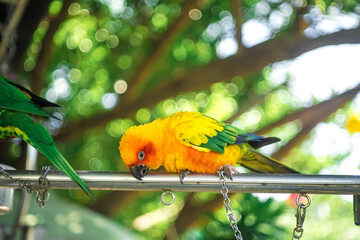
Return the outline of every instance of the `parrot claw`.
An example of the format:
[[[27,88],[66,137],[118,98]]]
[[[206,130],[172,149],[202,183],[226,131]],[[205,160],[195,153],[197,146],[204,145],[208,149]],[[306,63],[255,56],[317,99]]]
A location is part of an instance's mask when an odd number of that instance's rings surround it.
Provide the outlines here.
[[[235,167],[229,164],[227,164],[223,167],[224,173],[228,178],[228,179],[233,180],[232,178],[233,174],[239,173]]]
[[[189,175],[187,174],[191,173],[191,171],[187,169],[186,170],[182,170],[180,173],[180,183],[183,184],[183,181],[186,175]]]

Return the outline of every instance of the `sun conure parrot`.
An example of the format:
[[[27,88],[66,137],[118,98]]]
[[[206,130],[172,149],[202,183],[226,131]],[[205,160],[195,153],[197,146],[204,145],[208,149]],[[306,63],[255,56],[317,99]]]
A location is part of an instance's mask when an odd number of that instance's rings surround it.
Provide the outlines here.
[[[81,187],[84,192],[93,198],[93,194],[84,182],[57,149],[52,138],[44,126],[33,120],[31,116],[54,117],[42,108],[45,107],[59,107],[59,105],[50,102],[34,94],[27,89],[13,82],[2,76],[0,76],[0,139],[7,139],[15,137],[20,137],[26,142],[31,145],[44,155],[60,170],[68,176]]]
[[[120,142],[119,149],[123,160],[126,166],[130,167],[131,172],[134,177],[140,180],[146,175],[149,169],[156,169],[162,166],[169,172],[181,172],[180,177],[181,183],[188,172],[209,173],[213,173],[222,166],[225,166],[226,173],[230,179],[233,172],[237,172],[234,167],[237,163],[255,172],[266,173],[299,173],[278,161],[259,152],[255,149],[281,140],[272,136],[267,138],[250,133],[228,124],[220,122],[212,118],[198,112],[178,112],[166,118],[157,119],[150,123],[129,128],[124,134]]]

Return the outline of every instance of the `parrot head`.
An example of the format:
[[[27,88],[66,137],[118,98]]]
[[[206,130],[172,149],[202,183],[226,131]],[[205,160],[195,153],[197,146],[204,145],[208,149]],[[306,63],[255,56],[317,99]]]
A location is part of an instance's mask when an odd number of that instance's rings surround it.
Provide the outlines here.
[[[151,134],[151,130],[150,126],[146,125],[134,126],[128,129],[124,134],[120,142],[119,147],[120,153],[124,163],[128,168],[129,166],[131,172],[134,177],[140,180],[146,175],[149,169],[158,169],[161,165],[161,161],[159,141],[158,136],[160,134]]]

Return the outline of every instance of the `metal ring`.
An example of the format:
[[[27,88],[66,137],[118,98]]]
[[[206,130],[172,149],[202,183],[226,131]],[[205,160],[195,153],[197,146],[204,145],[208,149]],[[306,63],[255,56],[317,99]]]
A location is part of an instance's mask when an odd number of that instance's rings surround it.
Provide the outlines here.
[[[173,192],[169,191],[166,191],[162,193],[161,198],[161,202],[165,205],[171,205],[175,200],[175,196]],[[164,196],[167,194],[171,194],[172,198],[170,202],[166,202],[164,199]]]
[[[299,194],[296,199],[296,203],[299,207],[304,208],[310,207],[309,206],[311,203],[311,198],[306,194]],[[307,199],[307,203],[306,204],[302,204],[302,202],[300,205],[299,201],[300,197],[305,197]]]

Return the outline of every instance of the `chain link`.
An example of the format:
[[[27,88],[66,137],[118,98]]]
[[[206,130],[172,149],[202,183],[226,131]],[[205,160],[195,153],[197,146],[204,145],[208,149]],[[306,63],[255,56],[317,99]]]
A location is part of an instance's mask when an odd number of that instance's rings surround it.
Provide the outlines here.
[[[162,193],[161,197],[161,201],[163,204],[168,206],[174,203],[175,199],[175,196],[173,192],[170,191],[166,191]],[[171,196],[171,200],[169,202],[165,201],[164,196],[168,194],[172,195]]]
[[[240,231],[237,226],[237,221],[235,220],[233,215],[234,215],[233,211],[230,205],[230,199],[228,196],[228,189],[226,185],[226,180],[224,174],[224,168],[222,167],[218,169],[217,168],[216,173],[219,175],[221,187],[221,191],[220,191],[223,196],[224,199],[223,202],[225,206],[226,210],[226,214],[228,217],[230,224],[231,228],[233,229],[235,238],[238,240],[243,240],[243,238]]]
[[[0,172],[5,178],[9,179],[13,182],[14,182],[20,186],[23,190],[25,190],[29,193],[33,192],[32,186],[29,184],[25,182],[20,181],[15,179],[6,171],[0,166]]]
[[[296,199],[296,203],[298,207],[297,209],[297,213],[295,214],[296,220],[296,226],[293,231],[293,233],[292,240],[296,239],[300,239],[302,236],[304,231],[303,226],[305,220],[306,212],[306,208],[310,206],[311,202],[311,198],[306,194],[299,194]],[[307,203],[305,204],[299,202],[300,197],[304,197],[307,199]]]
[[[15,179],[6,171],[0,166],[0,172],[5,178],[9,179],[19,185],[21,189],[25,190],[29,193],[36,192],[36,201],[38,204],[40,208],[44,207],[45,203],[49,200],[50,194],[47,189],[48,187],[48,181],[47,176],[50,170],[50,166],[43,166],[37,184],[33,185],[30,184],[26,182],[20,181],[16,179]]]
[[[47,190],[48,186],[48,182],[47,175],[48,174],[50,170],[50,166],[43,166],[42,168],[41,175],[38,180],[38,184],[36,189],[35,190],[37,195],[36,200],[36,201],[41,209],[42,208],[44,207],[46,202],[49,200],[50,194]]]

